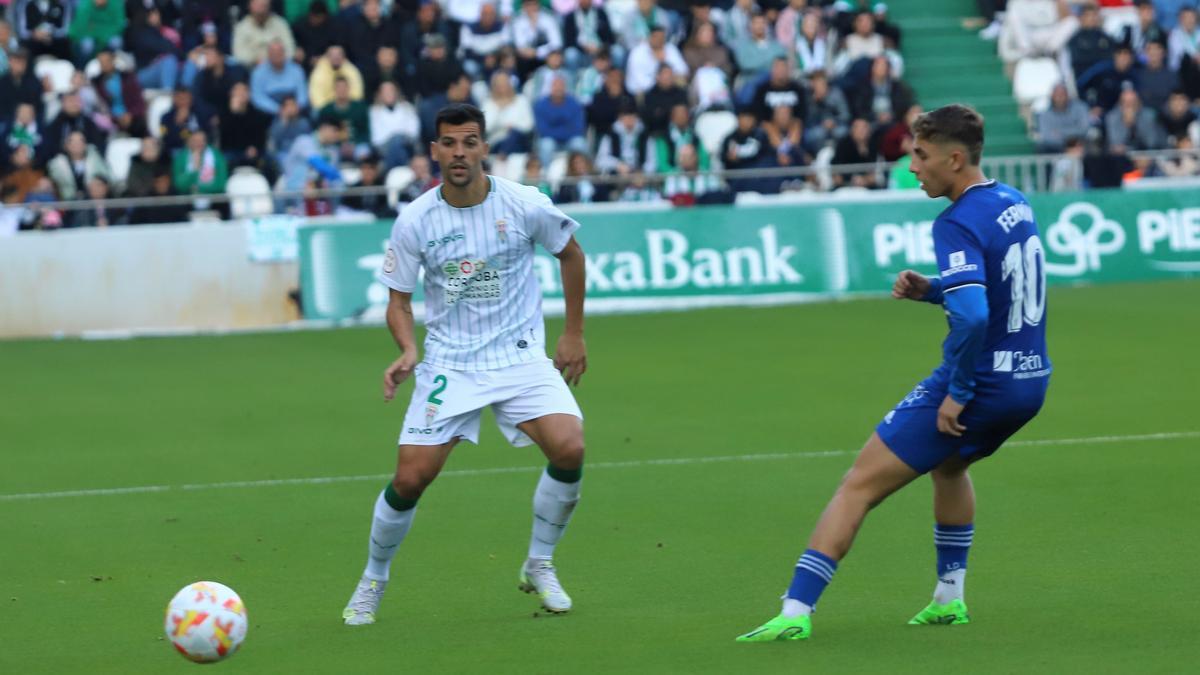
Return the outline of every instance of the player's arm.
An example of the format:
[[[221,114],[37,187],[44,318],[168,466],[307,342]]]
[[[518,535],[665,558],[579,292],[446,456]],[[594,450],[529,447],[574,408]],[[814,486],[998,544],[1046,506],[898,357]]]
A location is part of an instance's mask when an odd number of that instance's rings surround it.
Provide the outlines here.
[[[384,401],[390,401],[394,397],[397,386],[410,376],[417,363],[418,351],[415,339],[415,327],[411,300],[412,294],[391,289],[386,314],[386,322],[395,341],[402,351],[402,355],[398,358],[384,371]]]
[[[908,299],[938,304],[943,304],[943,290],[940,276],[927,277],[913,270],[904,270],[898,274],[892,290],[892,296],[897,299]]]
[[[948,394],[939,410],[938,422],[939,432],[961,437],[965,427],[958,422],[958,416],[966,405],[974,396],[975,381],[974,377],[975,365],[985,341],[988,323],[988,305],[985,287],[971,284],[957,287],[945,294],[944,305],[949,319],[950,331],[946,341],[946,358],[951,370]]]
[[[572,236],[565,246],[555,255],[559,260],[565,300],[565,330],[558,343],[554,360],[555,366],[569,383],[577,386],[587,367],[586,346],[583,335],[584,321],[584,307],[586,276],[586,258],[576,239]]]
[[[530,229],[531,238],[559,259],[565,299],[566,327],[559,339],[554,358],[554,364],[568,383],[576,386],[587,367],[586,348],[583,336],[586,271],[586,259],[584,253],[573,235],[580,227],[579,223],[562,212],[544,195],[535,192],[526,203],[526,224]]]
[[[974,396],[976,363],[986,338],[989,312],[986,290],[985,262],[982,245],[973,229],[955,220],[938,220],[934,226],[933,236],[941,286],[940,290],[950,329],[944,345],[945,358],[950,374],[948,393],[939,408],[937,424],[939,432],[960,437],[967,428],[958,421],[960,414]]]
[[[403,214],[397,219],[387,245],[382,266],[376,276],[377,280],[389,289],[389,300],[385,315],[388,328],[403,353],[384,370],[384,399],[389,402],[394,397],[397,386],[411,375],[418,361],[418,351],[416,343],[412,305],[412,294],[416,286],[421,265],[420,248],[416,240],[414,228],[406,223]]]

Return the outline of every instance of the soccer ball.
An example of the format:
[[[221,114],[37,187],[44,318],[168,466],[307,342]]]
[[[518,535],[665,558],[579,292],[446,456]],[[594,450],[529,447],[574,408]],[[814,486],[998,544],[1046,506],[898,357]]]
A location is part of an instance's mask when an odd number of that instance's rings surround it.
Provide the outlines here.
[[[166,609],[165,626],[166,635],[176,649],[187,659],[200,663],[208,663],[223,660],[237,651],[245,637],[248,625],[245,608],[239,596],[227,586],[211,581],[200,581],[184,587],[172,599]]]

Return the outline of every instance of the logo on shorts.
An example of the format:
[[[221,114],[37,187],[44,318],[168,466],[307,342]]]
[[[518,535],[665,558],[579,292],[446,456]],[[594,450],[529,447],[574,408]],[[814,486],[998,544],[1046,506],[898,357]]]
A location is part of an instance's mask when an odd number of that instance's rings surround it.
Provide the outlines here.
[[[522,339],[517,342],[516,346],[520,349],[524,349],[528,347],[528,343],[526,340]]]
[[[924,386],[919,384],[915,387],[913,391],[904,397],[904,399],[895,407],[900,408],[913,404],[923,398],[928,391]]]
[[[895,409],[887,413],[884,418],[885,423],[891,424],[895,415]]]
[[[439,405],[430,403],[426,405],[425,414],[426,424],[431,425],[433,420],[435,419],[439,410]]]

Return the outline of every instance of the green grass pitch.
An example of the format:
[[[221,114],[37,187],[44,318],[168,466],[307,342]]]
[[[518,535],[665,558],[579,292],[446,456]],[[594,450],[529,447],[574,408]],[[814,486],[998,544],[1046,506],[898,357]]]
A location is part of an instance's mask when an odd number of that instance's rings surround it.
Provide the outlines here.
[[[885,300],[590,319],[590,369],[578,394],[587,417],[588,457],[582,501],[556,559],[577,607],[568,617],[535,616],[537,601],[515,590],[529,532],[531,495],[542,461],[535,449],[509,449],[487,418],[481,446],[462,445],[422,503],[412,532],[398,557],[378,625],[359,629],[342,627],[339,614],[363,566],[371,505],[391,467],[404,402],[382,403],[379,373],[395,352],[384,329],[103,342],[10,342],[0,344],[0,573],[0,673],[194,673],[161,637],[163,608],[178,587],[208,578],[232,585],[247,602],[251,629],[241,652],[217,668],[224,673],[586,673],[917,672],[1008,673],[1186,672],[1200,660],[1196,631],[1200,445],[1200,281],[1051,290],[1048,333],[1055,372],[1045,412],[996,456],[973,470],[980,509],[966,592],[974,623],[953,628],[904,625],[927,602],[934,583],[930,487],[923,479],[875,510],[822,602],[811,642],[741,646],[732,638],[773,615],[813,521],[877,420],[936,364],[945,327],[939,308]],[[365,475],[346,481],[190,489],[183,485]],[[31,498],[13,494],[166,485],[155,492]]]

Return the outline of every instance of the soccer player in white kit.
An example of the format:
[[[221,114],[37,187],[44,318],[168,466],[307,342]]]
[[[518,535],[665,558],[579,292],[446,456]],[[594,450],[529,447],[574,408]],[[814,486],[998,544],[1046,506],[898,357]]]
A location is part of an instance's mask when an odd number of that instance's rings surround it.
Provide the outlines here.
[[[585,256],[572,235],[579,226],[536,189],[483,173],[483,162],[488,154],[484,114],[471,104],[453,104],[440,110],[431,155],[442,169],[444,183],[406,206],[395,222],[378,279],[391,289],[386,322],[402,353],[384,372],[384,398],[391,401],[398,385],[412,375],[416,385],[399,439],[395,476],[375,501],[366,568],[343,614],[346,625],[372,624],[388,582],[390,563],[412,523],[419,497],[437,476],[455,445],[463,438],[477,444],[482,409],[491,405],[502,432],[515,447],[536,443],[550,462],[538,481],[533,500],[533,529],[527,559],[519,573],[519,589],[539,596],[544,609],[557,613],[569,611],[572,601],[559,582],[551,557],[578,501],[584,451],[582,414],[567,384],[577,384],[586,369],[586,348],[583,336]],[[533,269],[534,249],[539,244],[559,258],[566,305],[566,325],[552,361],[546,357],[540,286]],[[427,337],[424,359],[418,362],[411,297],[423,269]]]

